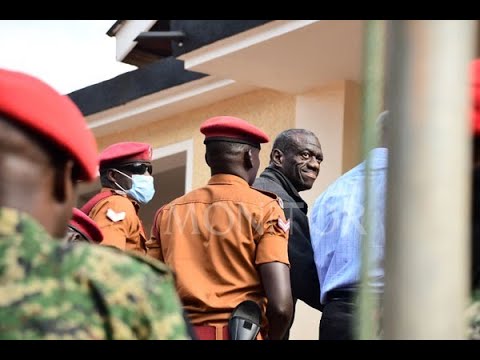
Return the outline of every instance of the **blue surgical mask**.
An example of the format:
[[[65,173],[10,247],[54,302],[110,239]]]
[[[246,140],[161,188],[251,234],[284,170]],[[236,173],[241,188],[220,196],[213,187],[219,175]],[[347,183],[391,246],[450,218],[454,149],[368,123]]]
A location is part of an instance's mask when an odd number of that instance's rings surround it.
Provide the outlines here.
[[[144,204],[148,203],[153,197],[155,193],[154,184],[154,180],[152,176],[148,175],[143,175],[133,174],[131,177],[124,173],[116,169],[113,169],[116,171],[132,180],[132,185],[131,189],[126,190],[117,183],[115,182],[116,185],[129,196],[141,203]]]

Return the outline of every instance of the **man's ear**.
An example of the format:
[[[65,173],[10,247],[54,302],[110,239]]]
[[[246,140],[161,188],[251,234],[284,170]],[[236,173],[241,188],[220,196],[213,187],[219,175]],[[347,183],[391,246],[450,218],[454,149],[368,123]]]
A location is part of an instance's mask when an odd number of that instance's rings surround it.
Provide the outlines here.
[[[66,236],[67,242],[80,242],[83,240],[81,235],[78,233],[74,231],[68,231]]]
[[[74,165],[72,160],[68,160],[64,165],[60,167],[56,167],[54,170],[53,185],[53,195],[58,203],[64,203],[70,201],[70,197],[73,196],[73,182],[72,177],[73,169]]]
[[[210,167],[209,159],[207,151],[205,154],[205,160],[206,164]]]
[[[250,148],[249,150],[244,152],[244,163],[247,170],[253,168],[253,158],[252,151]]]
[[[276,148],[274,148],[271,153],[270,157],[271,163],[273,163],[275,167],[282,167],[284,159],[284,155],[282,151]]]
[[[112,169],[108,169],[107,172],[107,179],[111,182],[113,183],[117,181],[114,175],[115,173]]]

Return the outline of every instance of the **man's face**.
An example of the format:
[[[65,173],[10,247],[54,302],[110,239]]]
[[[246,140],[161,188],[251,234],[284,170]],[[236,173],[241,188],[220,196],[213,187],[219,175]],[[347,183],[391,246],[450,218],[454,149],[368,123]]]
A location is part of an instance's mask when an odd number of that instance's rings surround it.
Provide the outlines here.
[[[123,173],[123,174],[113,171],[112,175],[117,183],[123,188],[127,190],[132,188],[132,181],[131,179],[132,175],[142,175],[151,176],[153,170],[151,162],[143,161],[135,161],[133,162],[127,162],[117,166],[115,168]]]
[[[323,155],[319,141],[314,135],[308,134],[297,134],[292,140],[292,144],[284,154],[280,158],[280,167],[276,166],[291,182],[297,191],[301,191],[311,189],[317,177],[320,170],[320,164],[323,160]]]

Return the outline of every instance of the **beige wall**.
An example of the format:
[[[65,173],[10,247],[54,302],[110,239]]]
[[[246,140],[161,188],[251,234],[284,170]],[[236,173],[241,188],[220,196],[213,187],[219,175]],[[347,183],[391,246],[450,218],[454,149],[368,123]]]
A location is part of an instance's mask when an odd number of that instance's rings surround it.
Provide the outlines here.
[[[355,165],[359,159],[360,119],[360,108],[361,102],[359,85],[349,81],[339,81],[297,96],[296,103],[296,127],[309,129],[317,135],[321,144],[324,157],[319,176],[312,189],[301,193],[301,195],[308,204],[311,211],[315,200],[327,186],[343,173]],[[321,313],[298,300],[296,307],[295,320],[290,333],[290,339],[294,340],[299,339],[312,340],[318,338]]]
[[[350,81],[345,81],[345,100],[344,107],[345,111],[343,131],[343,150],[342,173],[344,173],[358,164],[361,160],[361,147],[362,135],[361,112],[362,101],[361,94],[361,86],[357,83]]]
[[[293,126],[295,117],[295,100],[294,96],[268,90],[259,90],[224,100],[215,104],[195,109],[151,124],[115,134],[106,136],[98,139],[100,149],[118,141],[137,141],[148,142],[155,148],[172,144],[192,138],[194,142],[192,189],[202,186],[208,181],[210,175],[209,170],[204,160],[204,151],[203,136],[199,130],[200,123],[210,117],[220,115],[230,115],[242,118],[261,128],[273,139],[281,131]],[[271,143],[262,146],[260,170],[268,164],[269,154],[271,149]]]
[[[309,129],[317,135],[321,144],[324,157],[321,167],[320,174],[312,189],[301,194],[305,201],[311,206],[320,193],[341,174],[355,165],[359,160],[360,149],[359,145],[360,133],[360,86],[352,81],[339,81],[297,96],[296,101],[296,127]]]

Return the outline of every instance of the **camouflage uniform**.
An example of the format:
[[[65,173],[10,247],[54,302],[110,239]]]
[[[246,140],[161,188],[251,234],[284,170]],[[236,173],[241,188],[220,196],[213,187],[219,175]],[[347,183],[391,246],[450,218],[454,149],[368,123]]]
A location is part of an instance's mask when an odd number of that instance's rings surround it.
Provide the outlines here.
[[[180,303],[176,294],[172,274],[161,263],[138,256],[127,256],[120,250],[88,244],[67,244],[54,239],[30,216],[13,209],[0,207],[0,294],[0,339],[190,339]]]
[[[472,297],[471,302],[468,307],[466,312],[467,324],[467,331],[466,338],[470,340],[480,340],[480,290],[475,290]]]

